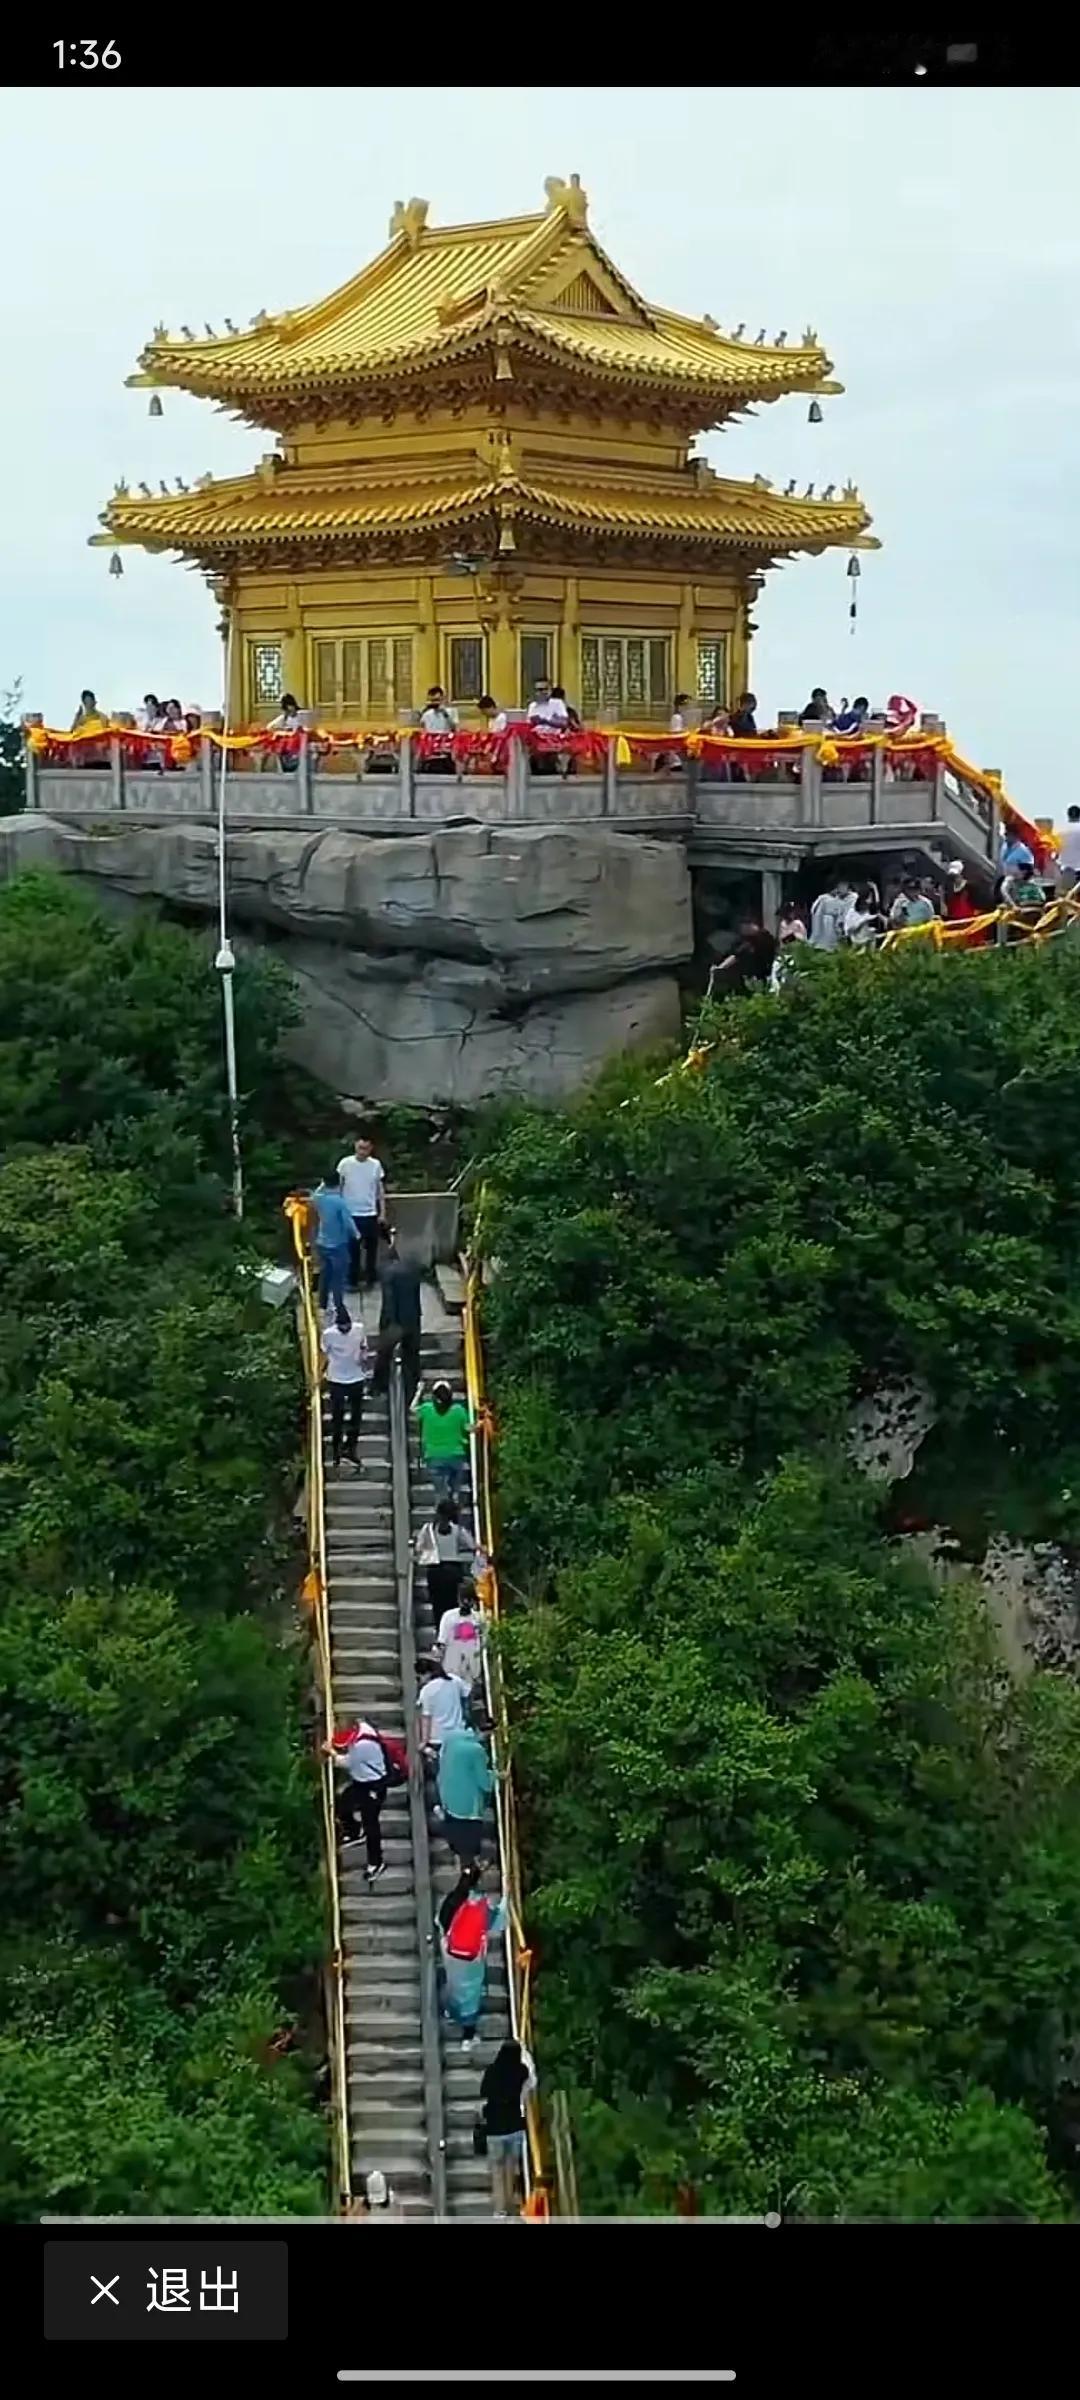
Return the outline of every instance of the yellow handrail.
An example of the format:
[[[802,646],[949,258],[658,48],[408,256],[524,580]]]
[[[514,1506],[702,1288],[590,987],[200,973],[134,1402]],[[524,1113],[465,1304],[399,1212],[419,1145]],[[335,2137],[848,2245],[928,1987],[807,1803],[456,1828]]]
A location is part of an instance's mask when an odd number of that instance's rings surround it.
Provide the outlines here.
[[[332,1758],[322,1754],[322,1742],[329,1742],[334,1726],[325,1518],[321,1395],[322,1357],[306,1234],[309,1212],[305,1199],[292,1194],[284,1203],[297,1259],[301,1302],[300,1335],[307,1390],[307,1569],[301,1595],[311,1612],[317,1657],[317,1685],[321,1707],[322,1733],[320,1756],[324,1851],[330,1906],[331,1946],[329,2052],[336,2174],[340,2210],[346,2214],[352,2195],[345,2016],[344,1954],[334,1806],[334,1771]]]
[[[532,1954],[524,1927],[521,1870],[505,1691],[497,1652],[493,1660],[485,1648],[487,1695],[494,1726],[493,1742],[496,1768],[495,1800],[508,1920],[508,1959],[513,2032],[522,2045],[532,2050]],[[491,1464],[493,1424],[486,1393],[483,1352],[479,1321],[480,1270],[474,1260],[468,1267],[464,1316],[464,1354],[466,1387],[473,1430],[470,1438],[477,1535],[488,1564],[477,1580],[485,1615],[496,1627],[500,1620],[500,1595],[497,1569]],[[524,2216],[534,2218],[549,2216],[548,2187],[536,2094],[532,2094],[526,2106],[526,2168]]]

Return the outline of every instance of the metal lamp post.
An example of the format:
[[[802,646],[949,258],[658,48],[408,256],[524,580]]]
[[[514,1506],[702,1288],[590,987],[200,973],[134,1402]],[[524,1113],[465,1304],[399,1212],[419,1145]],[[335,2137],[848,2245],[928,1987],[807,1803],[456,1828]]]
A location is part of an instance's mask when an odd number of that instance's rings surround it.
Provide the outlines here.
[[[221,978],[227,1087],[233,1172],[233,1210],[238,1221],[243,1219],[243,1177],[239,1130],[239,1105],[236,1056],[233,981],[236,960],[228,935],[226,883],[226,787],[231,679],[232,617],[230,611],[225,649],[225,685],[217,812],[219,945],[214,964]]]

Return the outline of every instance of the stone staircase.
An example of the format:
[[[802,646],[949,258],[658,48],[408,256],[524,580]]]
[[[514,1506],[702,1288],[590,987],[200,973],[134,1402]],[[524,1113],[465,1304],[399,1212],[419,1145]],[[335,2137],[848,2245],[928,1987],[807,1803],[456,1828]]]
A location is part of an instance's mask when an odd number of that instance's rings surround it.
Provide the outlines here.
[[[431,2161],[436,2130],[428,2125],[421,1997],[428,1965],[421,1952],[436,1909],[456,1878],[451,1854],[433,1810],[434,1788],[427,1790],[431,1888],[418,1894],[407,1790],[389,1791],[382,1818],[386,1872],[372,1889],[365,1883],[363,1847],[339,1855],[345,1982],[348,2097],[353,2177],[357,2189],[370,2169],[382,2168],[407,2217],[431,2217],[434,2210]],[[340,1726],[362,1713],[384,1732],[406,1737],[395,1569],[391,1443],[388,1402],[369,1394],[365,1407],[358,1476],[347,1461],[336,1476],[330,1464],[328,1414],[324,1402],[325,1507],[335,1723]],[[488,2163],[472,2154],[482,2069],[509,2030],[505,1960],[500,1941],[488,1957],[488,2003],[471,2057],[452,2026],[440,2024],[447,2212],[456,2216],[491,2217]],[[435,1304],[442,1325],[422,1337],[424,1376],[440,1371],[461,1378],[461,1336]],[[430,1484],[418,1482],[415,1420],[409,1420],[412,1531],[434,1505]],[[417,1655],[429,1653],[435,1634],[422,1573],[413,1579]],[[493,1820],[485,1852],[488,1888],[498,1887]]]
[[[453,2217],[490,2217],[493,2211],[488,2161],[473,2155],[472,2132],[478,2114],[480,2078],[500,2042],[510,2034],[505,1948],[501,1938],[489,1947],[485,2010],[480,2019],[478,2037],[470,2051],[463,2048],[457,2029],[445,2019],[440,2019],[446,2149],[447,2211]],[[429,1381],[437,1374],[446,1375],[463,1397],[463,1345],[460,1331],[453,1325],[421,1337],[422,1372]],[[427,1786],[429,1841],[435,1909],[457,1879],[456,1865],[434,1810],[436,1794],[433,1780]],[[435,1491],[420,1467],[416,1421],[409,1417],[411,1515],[413,1536],[433,1510]],[[436,1631],[422,1569],[414,1572],[414,1620],[418,1660],[430,1654]],[[500,1890],[494,1813],[489,1811],[483,1854],[485,1890]],[[462,1495],[462,1511],[471,1510],[471,1495]]]

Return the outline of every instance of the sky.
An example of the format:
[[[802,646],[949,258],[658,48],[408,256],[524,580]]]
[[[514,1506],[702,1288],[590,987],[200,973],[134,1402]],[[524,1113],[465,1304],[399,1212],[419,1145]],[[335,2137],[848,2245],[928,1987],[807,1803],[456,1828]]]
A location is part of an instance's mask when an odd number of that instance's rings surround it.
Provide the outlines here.
[[[125,548],[123,579],[108,578],[108,552],[86,548],[115,482],[245,472],[274,441],[181,394],[164,393],[161,421],[123,383],[156,322],[217,325],[317,300],[382,248],[394,199],[426,196],[433,225],[539,210],[546,176],[580,173],[598,239],[643,296],[727,327],[816,328],[846,389],[813,428],[797,395],[699,445],[721,473],[860,487],[884,547],[862,561],[857,631],[850,635],[844,552],[774,570],[757,605],[753,673],[763,723],[823,682],[832,696],[902,692],[941,714],[966,757],[1004,771],[1007,790],[1028,814],[1060,816],[1077,783],[1061,733],[1080,645],[1080,93],[1074,90],[600,91],[431,88],[175,91],[165,105],[137,90],[40,92],[4,124],[0,196],[8,237],[7,371],[0,386],[6,480],[0,589],[0,693],[21,681],[23,704],[67,725],[85,683],[109,706],[135,706],[147,687],[207,707],[221,695],[217,610],[197,570]]]

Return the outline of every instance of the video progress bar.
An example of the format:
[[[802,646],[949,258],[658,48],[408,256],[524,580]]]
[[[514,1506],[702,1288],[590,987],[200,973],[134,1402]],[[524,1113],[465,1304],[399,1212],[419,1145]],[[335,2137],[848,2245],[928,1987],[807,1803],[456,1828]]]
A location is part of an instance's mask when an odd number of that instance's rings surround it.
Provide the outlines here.
[[[506,2382],[544,2384],[571,2382],[576,2384],[697,2385],[735,2382],[735,2369],[691,2370],[595,2369],[563,2370],[472,2368],[440,2368],[437,2375],[440,2382],[477,2384]],[[430,2383],[433,2371],[381,2368],[376,2371],[369,2369],[338,2369],[337,2380],[397,2384]]]

